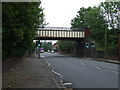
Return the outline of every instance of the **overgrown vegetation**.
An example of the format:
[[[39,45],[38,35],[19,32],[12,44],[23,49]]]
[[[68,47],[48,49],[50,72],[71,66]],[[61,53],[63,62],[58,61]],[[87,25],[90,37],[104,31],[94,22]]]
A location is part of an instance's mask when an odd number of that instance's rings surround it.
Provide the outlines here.
[[[75,46],[75,42],[73,41],[65,41],[61,40],[63,41],[58,41],[59,47],[60,50],[65,52],[68,53],[73,53],[74,50],[73,50]]]
[[[90,29],[92,33],[92,39],[96,41],[100,47],[100,48],[104,50],[106,47],[108,52],[107,52],[108,54],[110,50],[111,51],[112,48],[115,52],[114,53],[118,52],[116,51],[115,51],[118,45],[117,42],[118,38],[117,40],[118,23],[118,11],[120,11],[120,2],[103,2],[98,6],[90,7],[86,8],[82,7],[77,13],[77,15],[71,22],[72,27],[79,28],[86,28],[86,27],[90,28]],[[106,39],[106,43],[105,41]]]
[[[43,47],[45,51],[46,51],[50,50],[51,52],[52,48],[52,42],[42,42],[42,49]]]
[[[120,2],[103,2],[98,6],[90,7],[86,8],[82,7],[77,13],[76,17],[73,19],[71,21],[72,28],[82,28],[82,29],[86,28],[90,28],[90,29],[92,33],[92,40],[96,41],[97,45],[98,46],[100,47],[98,48],[105,51],[106,48],[108,54],[111,55],[113,55],[113,52],[116,56],[117,55],[118,41],[117,43],[118,37],[117,38],[118,24],[118,11],[120,11]],[[72,49],[69,43],[68,45],[65,41],[61,42],[63,41],[59,42],[63,44],[59,44],[61,45],[61,50],[67,49],[69,47]]]
[[[35,37],[37,28],[45,25],[44,21],[44,17],[43,8],[39,5],[41,5],[41,2],[23,2],[25,3],[21,2],[6,2],[2,3],[2,42],[2,54],[3,60],[6,60],[7,58],[16,57],[21,57],[25,54],[26,50],[32,50],[33,48],[33,40]]]

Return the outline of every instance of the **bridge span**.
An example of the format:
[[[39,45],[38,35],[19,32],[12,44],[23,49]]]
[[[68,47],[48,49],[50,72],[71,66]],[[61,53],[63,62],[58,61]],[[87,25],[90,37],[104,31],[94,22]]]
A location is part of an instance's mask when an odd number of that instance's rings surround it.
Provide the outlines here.
[[[36,40],[72,40],[76,41],[75,51],[73,52],[75,52],[75,56],[80,57],[86,56],[85,55],[85,43],[83,43],[85,39],[85,38],[89,38],[90,34],[90,33],[89,29],[72,28],[58,27],[46,27],[42,28],[38,28],[37,32],[36,33]]]
[[[81,39],[85,38],[85,31],[81,29],[76,28],[72,28],[58,27],[46,27],[44,28],[38,28],[37,35],[36,36],[37,38],[35,39],[46,40],[56,40],[69,39],[73,39],[71,40],[75,39],[73,40],[77,39]]]

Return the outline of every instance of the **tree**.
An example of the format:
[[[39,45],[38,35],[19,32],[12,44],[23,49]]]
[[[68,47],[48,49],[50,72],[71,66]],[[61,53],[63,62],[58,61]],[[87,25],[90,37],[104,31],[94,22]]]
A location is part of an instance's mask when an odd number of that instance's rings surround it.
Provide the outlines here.
[[[84,7],[80,8],[81,9],[77,12],[77,16],[73,19],[71,21],[72,28],[83,28],[87,27],[87,24],[85,20],[84,19],[85,15],[91,8],[92,7],[85,8]]]
[[[118,19],[119,21],[118,16],[118,11],[120,11],[120,1],[118,2],[102,2],[99,7],[100,7],[101,11],[101,13],[104,17],[105,15],[105,18],[108,23],[109,29],[115,30],[118,26]]]
[[[63,41],[58,41],[59,49],[59,50],[69,53],[71,52],[69,51],[73,51],[75,43],[74,41],[65,41],[61,40]]]
[[[118,16],[118,11],[120,11],[120,2],[102,2],[99,6],[95,7],[97,6],[85,8],[84,7],[80,8],[80,12],[79,10],[78,13],[76,17],[72,20],[71,19],[71,23],[72,27],[80,28],[81,26],[81,28],[86,27],[90,28],[92,33],[92,39],[96,41],[101,48],[106,50],[106,47],[108,52],[110,51],[108,50],[116,49],[118,45],[117,44],[117,34],[119,21]],[[116,51],[117,53],[117,50]]]
[[[106,21],[107,21],[109,31],[108,29],[107,34],[107,46],[109,49],[114,48],[118,47],[117,46],[117,40],[116,42],[117,38],[117,34],[116,31],[118,31],[119,20],[118,17],[118,11],[120,11],[120,1],[118,2],[103,2],[100,4],[101,14],[104,16]]]
[[[95,7],[91,8],[93,7],[83,8],[84,7],[80,8],[80,12],[79,10],[78,13],[77,17],[74,18],[71,22],[72,27],[76,27],[75,26],[78,28],[83,27],[84,28],[89,27],[91,30],[92,34],[92,38],[96,41],[102,46],[104,45],[104,40],[103,36],[104,38],[104,34],[106,27],[107,27],[106,22],[104,18],[100,13],[100,8],[98,7],[93,6]]]
[[[45,51],[50,50],[52,50],[52,42],[43,42],[42,45],[42,49],[43,47]]]
[[[2,44],[3,48],[3,59],[5,59],[13,57],[19,57],[23,56],[26,50],[28,50],[32,49],[33,45],[33,40],[35,37],[37,28],[41,25],[42,27],[44,23],[44,19],[43,8],[40,7],[41,2],[33,2],[35,3],[27,2],[19,2],[9,3],[5,2],[1,5],[3,5],[2,10],[2,16],[3,21],[2,26],[3,30],[2,32],[3,38],[2,36],[3,42]]]

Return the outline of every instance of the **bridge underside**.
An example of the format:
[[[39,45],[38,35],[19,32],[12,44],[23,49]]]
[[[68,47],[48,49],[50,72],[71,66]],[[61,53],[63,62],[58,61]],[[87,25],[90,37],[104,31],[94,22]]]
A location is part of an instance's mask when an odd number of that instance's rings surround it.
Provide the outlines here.
[[[74,55],[78,57],[83,57],[84,56],[84,52],[85,44],[83,42],[85,38],[85,31],[83,30],[70,29],[72,28],[68,29],[60,28],[51,29],[53,28],[39,28],[39,30],[35,33],[37,33],[36,36],[37,37],[33,40],[71,40],[76,41],[74,52]]]
[[[76,42],[76,44],[74,50],[74,55],[77,57],[84,57],[84,52],[85,54],[84,50],[85,48],[85,44],[82,42],[84,42],[84,38],[63,38],[57,37],[59,38],[55,37],[50,37],[52,38],[48,37],[50,38],[44,37],[37,37],[36,40],[71,40]]]
[[[59,37],[37,37],[33,40],[83,40],[85,38],[71,38]]]

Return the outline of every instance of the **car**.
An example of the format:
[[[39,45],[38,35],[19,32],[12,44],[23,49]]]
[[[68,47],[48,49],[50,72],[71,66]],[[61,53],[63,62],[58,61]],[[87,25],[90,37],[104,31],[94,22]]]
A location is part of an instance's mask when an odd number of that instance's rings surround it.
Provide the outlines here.
[[[52,53],[54,53],[53,49],[51,52]]]
[[[50,50],[47,50],[48,53],[50,53]]]

